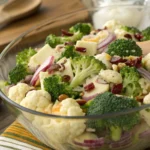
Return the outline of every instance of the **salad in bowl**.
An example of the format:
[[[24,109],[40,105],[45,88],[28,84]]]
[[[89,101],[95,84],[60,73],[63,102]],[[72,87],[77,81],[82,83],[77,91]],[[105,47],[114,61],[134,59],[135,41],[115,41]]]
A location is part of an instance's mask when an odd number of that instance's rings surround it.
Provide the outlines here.
[[[150,26],[141,31],[134,27],[126,26],[116,20],[110,20],[104,24],[102,29],[94,29],[90,23],[78,23],[70,27],[68,31],[62,29],[60,37],[50,33],[46,38],[45,43],[41,48],[35,48],[29,47],[16,54],[16,65],[9,73],[7,81],[0,82],[2,86],[1,90],[14,102],[30,110],[44,114],[49,114],[54,117],[33,116],[35,115],[23,111],[24,117],[38,130],[41,132],[40,139],[46,144],[54,148],[63,150],[76,149],[85,149],[89,150],[93,149],[100,150],[117,149],[134,150],[147,148],[150,145],[148,139],[150,136],[150,129],[149,108],[144,109],[145,105],[150,104],[150,53],[144,51],[140,46],[141,42],[150,40]],[[77,117],[81,118],[79,120],[75,118]],[[122,112],[129,112],[127,113],[120,113]]]

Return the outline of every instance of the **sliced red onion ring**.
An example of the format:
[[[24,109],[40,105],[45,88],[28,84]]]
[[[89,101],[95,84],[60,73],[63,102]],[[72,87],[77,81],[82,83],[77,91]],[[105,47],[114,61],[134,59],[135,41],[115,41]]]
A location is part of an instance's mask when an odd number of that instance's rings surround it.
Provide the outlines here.
[[[37,69],[32,78],[30,84],[34,86],[39,78],[39,74],[41,71],[45,71],[53,64],[54,60],[54,56],[50,56],[42,63],[44,64],[40,64],[42,65]]]
[[[97,93],[93,95],[87,97],[83,95],[82,99],[83,97],[83,99],[88,101],[89,100],[93,99],[94,98],[101,93]]]
[[[147,130],[139,134],[139,138],[143,139],[144,138],[150,137],[150,130]]]
[[[99,148],[103,146],[104,142],[104,138],[100,138],[98,139],[97,139],[93,140],[95,139],[91,140],[84,140],[84,142],[83,143],[75,141],[74,140],[74,144],[76,144],[76,145],[90,148]]]
[[[117,149],[120,148],[121,149],[122,148],[129,147],[132,143],[132,133],[127,132],[129,133],[124,133],[119,141],[115,142],[111,142],[109,146],[111,148]]]
[[[97,83],[102,84],[107,84],[107,82],[101,78],[97,78],[96,81]]]
[[[147,79],[150,80],[150,72],[145,69],[142,67],[136,69],[138,70],[138,71],[141,75],[142,76]]]
[[[103,41],[99,43],[97,49],[99,52],[103,52],[104,51],[103,47],[104,48],[106,49],[106,48],[108,45],[109,44],[116,39],[116,35],[113,33],[108,32],[108,34],[107,38],[103,40]]]

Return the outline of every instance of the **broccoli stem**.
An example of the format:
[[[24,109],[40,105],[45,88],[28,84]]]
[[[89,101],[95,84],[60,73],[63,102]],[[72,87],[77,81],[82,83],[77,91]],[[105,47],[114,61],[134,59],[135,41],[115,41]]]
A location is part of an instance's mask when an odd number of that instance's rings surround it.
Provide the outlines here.
[[[110,136],[111,134],[111,139],[114,141],[119,141],[121,137],[122,131],[122,129],[120,127],[116,126],[111,126],[110,129],[110,133],[111,131]]]

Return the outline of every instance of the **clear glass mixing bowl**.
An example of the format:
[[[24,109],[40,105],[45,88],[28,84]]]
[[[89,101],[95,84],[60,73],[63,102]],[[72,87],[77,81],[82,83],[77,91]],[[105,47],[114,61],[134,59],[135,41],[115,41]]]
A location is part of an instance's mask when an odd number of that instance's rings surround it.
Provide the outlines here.
[[[35,111],[27,108],[23,107],[9,99],[1,90],[0,95],[7,107],[21,124],[41,141],[51,148],[59,150],[99,150],[143,150],[146,148],[150,147],[150,121],[148,116],[149,112],[145,111],[150,105],[144,105],[134,109],[115,113],[93,116],[58,116]],[[118,14],[109,15],[109,12],[114,9],[116,9],[116,6],[102,7],[100,8],[84,9],[64,15],[52,20],[51,19],[44,23],[36,26],[21,35],[16,39],[9,44],[0,55],[0,80],[7,80],[9,71],[15,66],[15,57],[17,53],[25,48],[30,47],[39,47],[43,45],[46,37],[49,33],[60,34],[60,29],[68,29],[72,25],[78,22],[90,22],[96,26],[96,28],[100,28],[103,23],[109,19],[116,19],[116,15],[118,20],[123,18],[125,13],[132,11],[137,13],[138,17],[132,16],[134,15],[125,16],[126,20],[123,21],[127,25],[133,25],[140,28],[143,28],[149,25],[150,19],[149,6],[143,6],[139,5],[131,6],[119,6],[118,4],[117,8],[121,8],[125,12],[120,15],[123,15],[120,19]],[[114,119],[122,117],[129,116],[136,112],[140,112],[141,120],[139,124],[135,126],[132,130],[124,132],[121,139],[118,141],[114,141],[110,139],[108,130],[98,132],[94,130],[87,127],[87,122],[92,121],[99,121],[103,119]],[[40,30],[44,31],[40,38],[39,38],[33,34],[40,31]],[[144,111],[147,113],[147,117],[144,121],[143,116]],[[48,31],[46,30],[49,25],[52,29]],[[62,27],[57,27],[60,23]],[[102,11],[104,13],[96,14]],[[133,18],[132,23],[131,22],[131,17]]]

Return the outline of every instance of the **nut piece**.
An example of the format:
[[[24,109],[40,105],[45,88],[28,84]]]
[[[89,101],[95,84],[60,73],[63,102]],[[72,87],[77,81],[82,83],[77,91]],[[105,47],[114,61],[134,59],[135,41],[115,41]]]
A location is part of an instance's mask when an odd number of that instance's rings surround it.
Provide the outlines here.
[[[59,95],[58,99],[59,101],[63,101],[64,99],[69,98],[68,95],[64,94],[60,94],[62,95]]]

